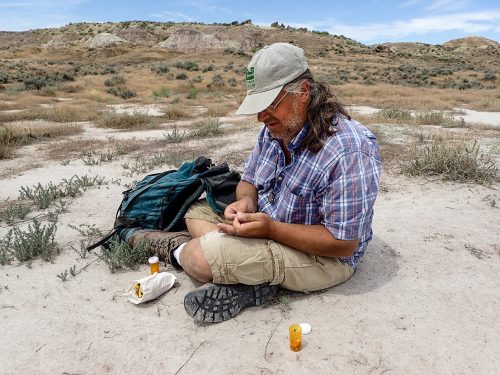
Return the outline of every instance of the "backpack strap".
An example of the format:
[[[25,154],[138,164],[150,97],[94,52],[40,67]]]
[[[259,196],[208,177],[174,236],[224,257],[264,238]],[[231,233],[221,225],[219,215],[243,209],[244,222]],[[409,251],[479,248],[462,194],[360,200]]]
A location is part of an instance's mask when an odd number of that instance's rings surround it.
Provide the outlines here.
[[[124,216],[117,216],[115,222],[113,229],[108,233],[102,237],[99,241],[87,247],[87,251],[90,251],[100,246],[107,248],[107,244],[112,237],[118,233],[121,229],[129,228],[140,227],[140,218],[132,221]]]

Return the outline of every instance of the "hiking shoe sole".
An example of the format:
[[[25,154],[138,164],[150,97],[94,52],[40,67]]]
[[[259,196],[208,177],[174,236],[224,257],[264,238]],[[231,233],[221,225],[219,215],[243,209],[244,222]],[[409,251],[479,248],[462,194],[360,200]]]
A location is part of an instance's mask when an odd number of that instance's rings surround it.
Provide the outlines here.
[[[187,313],[194,318],[194,322],[215,323],[225,321],[235,317],[244,309],[251,306],[258,306],[270,300],[276,293],[278,286],[266,284],[255,285],[233,284],[235,285],[212,284],[205,284],[205,285],[187,294],[184,299],[184,306]]]

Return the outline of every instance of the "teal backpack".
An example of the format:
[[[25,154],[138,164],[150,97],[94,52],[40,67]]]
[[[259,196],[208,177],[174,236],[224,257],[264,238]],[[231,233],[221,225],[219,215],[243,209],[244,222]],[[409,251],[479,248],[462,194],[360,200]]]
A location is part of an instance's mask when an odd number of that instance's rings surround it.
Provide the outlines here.
[[[191,203],[199,199],[202,194],[206,192],[206,200],[214,211],[222,214],[226,206],[236,200],[235,191],[241,176],[236,172],[230,171],[227,164],[213,165],[210,159],[201,156],[194,161],[184,163],[176,170],[170,170],[160,173],[148,175],[138,182],[130,189],[123,192],[123,198],[117,212],[113,229],[99,241],[87,248],[89,251],[99,246],[107,248],[110,240],[113,236],[118,235],[122,241],[127,242],[132,234],[138,229],[154,229],[166,231],[177,231],[185,229],[183,217]]]

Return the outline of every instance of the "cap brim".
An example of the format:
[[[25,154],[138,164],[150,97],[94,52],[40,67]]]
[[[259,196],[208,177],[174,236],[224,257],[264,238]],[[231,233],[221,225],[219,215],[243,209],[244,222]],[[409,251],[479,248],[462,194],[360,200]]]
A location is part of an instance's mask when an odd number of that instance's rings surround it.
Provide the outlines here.
[[[242,115],[255,114],[260,112],[267,108],[273,101],[277,96],[283,87],[282,85],[278,87],[261,93],[248,94],[243,101],[238,109],[235,114],[238,115]]]

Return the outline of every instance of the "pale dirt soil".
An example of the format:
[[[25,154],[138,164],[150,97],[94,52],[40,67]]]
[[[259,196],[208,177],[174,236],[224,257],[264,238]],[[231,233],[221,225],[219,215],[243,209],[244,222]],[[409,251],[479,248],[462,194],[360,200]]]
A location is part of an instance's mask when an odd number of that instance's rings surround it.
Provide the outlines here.
[[[75,174],[120,179],[120,183],[93,189],[68,202],[68,211],[60,215],[56,239],[62,250],[52,264],[36,259],[30,268],[15,263],[0,267],[0,374],[338,374],[495,374],[500,367],[499,316],[500,287],[499,184],[488,187],[470,184],[447,183],[434,179],[408,178],[385,170],[374,220],[374,238],[358,270],[350,280],[332,289],[307,295],[295,294],[289,296],[289,303],[247,309],[235,319],[216,325],[199,326],[184,312],[183,296],[199,284],[183,273],[171,270],[178,278],[176,286],[157,300],[143,305],[135,306],[121,295],[131,281],[149,274],[147,265],[111,274],[105,264],[92,253],[82,260],[70,247],[79,247],[80,234],[67,225],[93,224],[104,230],[111,228],[124,185],[143,176],[125,177],[121,164],[141,154],[160,152],[159,148],[133,153],[119,160],[97,166],[85,166],[81,159],[72,157],[67,166],[44,158],[44,144],[24,147],[19,158],[0,162],[2,173],[0,200],[15,199],[21,186],[60,181]],[[191,147],[218,162],[228,161],[231,167],[240,169],[256,138],[258,126],[229,117],[224,119],[226,139],[194,140],[174,147]],[[98,130],[89,125],[85,133],[76,137],[155,139],[162,138],[162,130],[123,132]],[[288,348],[288,325],[306,321],[312,325],[312,333],[303,337],[303,350],[295,354]],[[73,265],[87,269],[63,283],[56,275]],[[8,226],[1,224],[0,237],[7,232]]]

